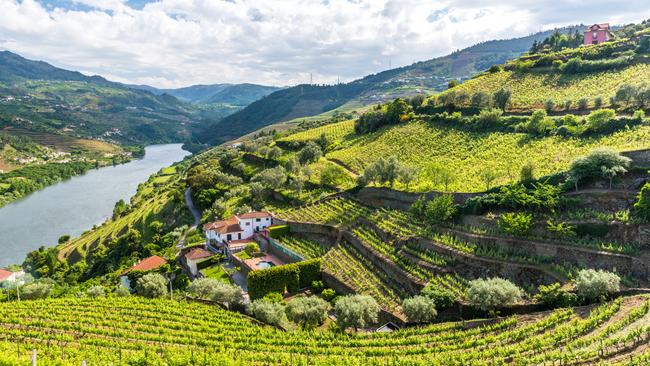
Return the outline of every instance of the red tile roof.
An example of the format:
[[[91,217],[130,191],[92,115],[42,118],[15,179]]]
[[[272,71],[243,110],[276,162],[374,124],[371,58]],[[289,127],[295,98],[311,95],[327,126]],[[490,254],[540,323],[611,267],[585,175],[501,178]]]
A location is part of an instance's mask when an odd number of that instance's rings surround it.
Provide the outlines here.
[[[4,281],[8,279],[12,274],[13,276],[13,272],[4,269],[0,269],[0,281]]]
[[[259,211],[253,211],[255,212],[250,212],[239,215],[239,218],[243,219],[256,218],[262,218],[271,217],[271,214],[267,212]]]
[[[236,216],[232,216],[225,220],[216,221],[214,222],[205,224],[202,228],[206,231],[210,230],[215,231],[220,234],[239,232],[243,231],[239,223]]]
[[[135,270],[140,271],[147,271],[155,269],[167,263],[167,262],[164,258],[157,256],[152,256],[142,260],[134,265],[123,272],[123,275]]]
[[[210,257],[214,255],[214,254],[200,247],[196,247],[191,249],[185,254],[185,258],[189,260],[196,260]]]

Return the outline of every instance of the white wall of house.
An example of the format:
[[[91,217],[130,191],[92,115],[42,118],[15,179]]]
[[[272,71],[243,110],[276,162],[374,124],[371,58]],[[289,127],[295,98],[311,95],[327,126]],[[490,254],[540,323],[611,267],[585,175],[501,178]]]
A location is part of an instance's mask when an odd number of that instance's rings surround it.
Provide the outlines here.
[[[244,231],[244,238],[252,237],[254,233],[261,231],[267,228],[272,225],[272,220],[270,216],[262,218],[239,219],[240,225]]]
[[[198,274],[197,261],[189,259],[186,259],[187,266],[190,272],[193,276],[197,276]]]
[[[130,280],[129,280],[128,276],[124,275],[122,276],[120,276],[120,284],[125,287],[129,289],[131,291],[133,290],[131,286]]]

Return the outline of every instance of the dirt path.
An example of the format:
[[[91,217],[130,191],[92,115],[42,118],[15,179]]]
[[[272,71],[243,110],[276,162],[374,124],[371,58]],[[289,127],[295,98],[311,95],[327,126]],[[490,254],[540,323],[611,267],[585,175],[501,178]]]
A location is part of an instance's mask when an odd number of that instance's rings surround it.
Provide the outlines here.
[[[197,227],[200,223],[200,221],[202,217],[202,215],[199,209],[197,208],[192,199],[190,187],[184,193],[186,204],[191,213],[192,213],[194,220],[193,228]]]

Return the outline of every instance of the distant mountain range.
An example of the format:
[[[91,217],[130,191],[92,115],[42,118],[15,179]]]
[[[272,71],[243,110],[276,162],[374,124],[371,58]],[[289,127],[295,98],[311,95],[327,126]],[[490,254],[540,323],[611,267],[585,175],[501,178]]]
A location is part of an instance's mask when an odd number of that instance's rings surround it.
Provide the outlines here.
[[[216,121],[229,114],[238,111],[246,105],[280,88],[251,84],[231,84],[199,85],[176,89],[160,89],[148,86],[124,84],[110,81],[100,76],[88,76],[79,72],[60,69],[45,62],[30,60],[8,51],[1,51],[0,56],[0,131],[21,135],[23,130],[111,140],[123,143],[140,145],[163,142],[177,142],[191,140],[192,132],[199,130],[202,124]]]
[[[454,52],[449,55],[378,73],[344,84],[323,86],[311,85],[300,85],[277,91],[218,121],[207,125],[204,131],[197,135],[203,142],[211,144],[221,143],[271,124],[292,119],[316,115],[332,110],[352,101],[356,105],[366,105],[391,100],[397,97],[410,96],[420,93],[435,93],[446,89],[448,82],[452,79],[464,80],[473,76],[495,64],[499,64],[516,57],[529,50],[534,41],[541,41],[553,32],[549,30],[518,38],[485,42]],[[570,31],[570,27],[561,31]]]

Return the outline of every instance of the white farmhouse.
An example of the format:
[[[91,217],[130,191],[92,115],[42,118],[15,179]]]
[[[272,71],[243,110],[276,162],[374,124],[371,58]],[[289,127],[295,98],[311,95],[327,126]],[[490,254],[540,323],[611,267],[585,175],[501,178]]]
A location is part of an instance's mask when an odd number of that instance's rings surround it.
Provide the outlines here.
[[[221,249],[227,250],[230,244],[239,244],[250,241],[254,234],[264,230],[272,225],[272,215],[267,212],[251,212],[238,215],[234,215],[226,219],[205,224],[203,227],[207,240],[207,244],[214,246]]]

